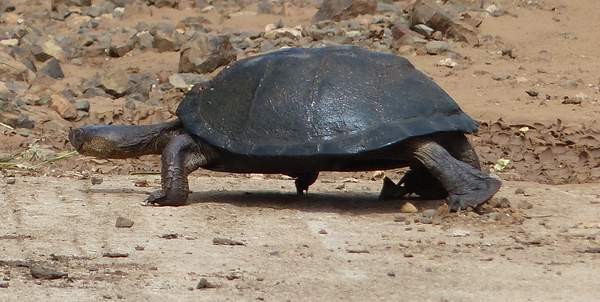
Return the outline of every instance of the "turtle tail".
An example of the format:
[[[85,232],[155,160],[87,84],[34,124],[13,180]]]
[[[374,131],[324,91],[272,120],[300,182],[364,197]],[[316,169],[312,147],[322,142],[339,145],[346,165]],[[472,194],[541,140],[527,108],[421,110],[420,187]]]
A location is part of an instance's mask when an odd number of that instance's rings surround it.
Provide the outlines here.
[[[69,140],[79,153],[100,158],[129,158],[152,154],[160,154],[171,138],[183,132],[181,121],[178,119],[173,121],[158,124],[148,125],[92,125],[70,130],[69,135]]]

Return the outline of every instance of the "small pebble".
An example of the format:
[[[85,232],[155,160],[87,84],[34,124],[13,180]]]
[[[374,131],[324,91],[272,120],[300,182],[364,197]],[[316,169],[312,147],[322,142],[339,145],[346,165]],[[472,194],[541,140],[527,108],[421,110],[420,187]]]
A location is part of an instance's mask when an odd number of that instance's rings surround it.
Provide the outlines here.
[[[328,233],[325,229],[321,229],[317,232],[320,234],[328,234]]]
[[[520,194],[524,195],[525,194],[525,190],[522,188],[517,188],[514,193],[515,194]]]
[[[245,243],[238,241],[226,238],[220,238],[216,237],[214,238],[213,239],[213,244],[216,245],[222,245],[241,246],[245,246]]]
[[[529,209],[533,208],[533,204],[525,200],[520,200],[522,201],[517,202],[517,208],[522,209]]]
[[[201,278],[196,286],[196,289],[202,289],[215,288],[219,287],[218,285],[208,281],[206,278]]]
[[[103,253],[103,257],[110,258],[125,258],[129,256],[129,253],[119,252],[105,252],[107,253]]]
[[[431,218],[435,216],[437,211],[434,209],[427,209],[422,212],[423,217],[427,218]]]
[[[406,221],[406,217],[402,215],[395,215],[394,218],[394,222],[402,222]]]
[[[16,183],[16,178],[12,177],[8,177],[7,179],[6,177],[6,184],[10,184],[11,185]]]
[[[8,288],[9,286],[9,282],[5,281],[0,281],[0,288]]]
[[[103,178],[94,176],[90,178],[92,186],[93,185],[98,185],[103,183]]]
[[[414,213],[418,212],[417,208],[411,203],[409,202],[407,202],[403,204],[400,209],[400,213]]]
[[[391,277],[395,277],[397,275],[393,272],[389,272],[388,271],[387,276]]]
[[[68,276],[67,275],[67,273],[62,272],[55,270],[52,268],[47,267],[39,265],[32,265],[30,268],[30,272],[33,277],[37,279],[45,279],[49,280],[53,279],[57,279]]]
[[[127,218],[119,216],[116,220],[115,227],[120,228],[131,228],[133,225],[135,223],[131,220]]]

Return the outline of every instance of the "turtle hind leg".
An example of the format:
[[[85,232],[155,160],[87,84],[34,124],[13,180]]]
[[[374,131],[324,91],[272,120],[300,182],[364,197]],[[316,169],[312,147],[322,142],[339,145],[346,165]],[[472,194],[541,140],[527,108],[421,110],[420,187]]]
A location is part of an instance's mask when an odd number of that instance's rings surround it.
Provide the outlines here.
[[[431,174],[427,168],[417,161],[412,164],[410,169],[405,175],[399,185],[404,184],[408,193],[414,193],[425,199],[431,200],[442,199],[448,197],[447,191],[438,179]],[[466,136],[462,133],[445,133],[435,136],[434,140],[440,144],[455,158],[470,165],[477,170],[481,169],[479,159],[475,151]]]
[[[319,172],[307,172],[309,173],[304,173],[296,174],[291,177],[295,177],[295,183],[296,191],[298,196],[301,196],[308,192],[309,187],[316,182],[317,178],[318,178]]]
[[[437,179],[448,193],[448,202],[451,209],[456,210],[464,209],[468,207],[474,208],[490,199],[501,187],[501,181],[484,173],[480,170],[475,168],[471,165],[455,158],[445,149],[437,143],[431,140],[417,139],[409,143],[413,153],[413,160],[419,163],[431,173],[431,175]]]
[[[186,204],[189,193],[188,175],[200,167],[208,164],[210,160],[214,159],[214,155],[209,148],[199,145],[187,134],[181,134],[172,138],[163,150],[161,160],[161,174],[162,190],[153,193],[145,200],[149,204],[153,204],[161,206],[177,206]]]

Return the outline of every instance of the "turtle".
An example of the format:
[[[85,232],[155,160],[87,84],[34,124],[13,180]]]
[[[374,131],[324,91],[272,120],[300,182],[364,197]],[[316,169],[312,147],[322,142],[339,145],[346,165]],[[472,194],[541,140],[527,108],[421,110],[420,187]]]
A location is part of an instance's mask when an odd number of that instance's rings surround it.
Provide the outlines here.
[[[405,58],[392,54],[368,50],[357,46],[330,46],[318,48],[287,48],[239,60],[225,67],[211,80],[191,86],[178,106],[174,120],[152,125],[91,125],[69,130],[69,141],[79,153],[102,158],[128,158],[151,154],[161,154],[161,190],[149,194],[146,203],[161,206],[186,205],[189,193],[188,175],[199,168],[234,173],[284,174],[294,178],[297,195],[304,195],[322,171],[370,171],[409,167],[408,171],[397,184],[386,176],[380,195],[381,199],[401,198],[413,193],[425,198],[446,198],[450,208],[454,210],[476,207],[490,199],[502,186],[499,179],[482,171],[478,156],[466,136],[477,131],[478,123],[461,110],[455,101],[426,75],[418,70]]]

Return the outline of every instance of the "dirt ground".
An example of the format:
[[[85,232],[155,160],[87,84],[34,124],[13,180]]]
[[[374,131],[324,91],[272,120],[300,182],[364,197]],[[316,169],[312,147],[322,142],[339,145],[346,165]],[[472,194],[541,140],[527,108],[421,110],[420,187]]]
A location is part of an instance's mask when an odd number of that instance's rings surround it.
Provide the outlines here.
[[[94,123],[145,124],[167,120],[185,91],[168,88],[155,100],[136,101],[136,109],[128,111],[126,97],[92,100],[87,117],[66,120],[48,105],[30,104],[31,100],[62,94],[72,95],[71,104],[83,97],[91,78],[107,73],[149,74],[162,79],[178,72],[179,52],[135,48],[123,56],[93,55],[60,60],[64,78],[11,84],[12,78],[0,83],[7,87],[28,87],[8,101],[15,111],[0,106],[0,118],[24,115],[36,123],[34,128],[0,127],[0,301],[367,301],[600,301],[600,124],[600,78],[599,0],[492,0],[507,12],[499,17],[486,16],[478,28],[479,46],[444,38],[451,51],[433,56],[423,52],[423,47],[394,47],[385,50],[405,57],[447,91],[465,112],[482,123],[479,132],[470,137],[485,167],[504,179],[504,186],[483,212],[444,213],[440,201],[413,201],[418,213],[400,213],[402,201],[384,202],[376,200],[382,180],[371,181],[371,173],[323,173],[306,198],[295,197],[293,181],[274,175],[234,175],[200,170],[191,176],[192,200],[188,206],[159,208],[140,205],[148,192],[159,189],[158,156],[127,160],[101,160],[77,155],[53,160],[73,150],[67,140],[68,128]],[[216,7],[211,10],[147,6],[144,10],[126,9],[122,19],[106,14],[93,18],[99,24],[88,31],[97,36],[123,34],[118,30],[136,27],[140,22],[177,24],[186,17],[203,16],[209,33],[263,37],[266,25],[280,23],[289,28],[310,28],[316,1],[288,1],[287,13],[256,13],[258,0],[206,1]],[[45,35],[78,37],[83,8],[76,8],[65,21],[48,18],[48,1],[14,0],[15,10],[0,14],[0,40],[10,40],[3,31],[23,25],[35,27]],[[300,40],[263,41],[244,50],[234,42],[239,60],[271,47],[306,46],[306,35]],[[394,15],[387,12],[357,17],[353,21],[367,28],[373,19]],[[380,42],[368,39],[350,42],[372,49]],[[133,221],[132,227],[115,227],[119,216]],[[437,63],[451,57],[459,64],[451,69]],[[415,1],[379,1],[402,8]],[[48,280],[50,271],[34,277],[40,269],[51,269],[60,278]],[[396,181],[405,170],[385,172]],[[499,160],[507,160],[508,165],[494,169]],[[338,23],[343,37],[347,24]],[[91,178],[104,180],[94,185]]]
[[[0,273],[11,287],[0,290],[1,301],[95,301],[106,299],[142,301],[344,301],[596,301],[600,295],[600,249],[600,191],[596,185],[569,185],[553,186],[522,182],[506,182],[498,197],[508,199],[513,209],[507,212],[499,209],[481,215],[470,212],[449,215],[425,224],[422,213],[399,214],[399,203],[377,201],[381,181],[344,182],[343,178],[331,177],[317,183],[308,197],[300,199],[293,194],[293,180],[196,177],[191,180],[195,189],[189,206],[160,208],[139,205],[146,193],[157,188],[157,177],[107,177],[101,185],[91,185],[90,180],[31,177],[22,178],[14,185],[2,184],[0,219],[3,223],[0,239]],[[41,264],[69,275],[58,280],[32,279],[30,268]],[[115,221],[119,215],[134,221],[132,228],[115,228]],[[436,209],[436,202],[415,202],[419,210]],[[214,245],[215,238],[230,239],[244,245]],[[202,277],[217,288],[194,289]],[[518,209],[522,201],[531,204],[531,209]],[[150,187],[136,187],[143,180],[149,180]],[[108,253],[123,257],[109,258]]]

